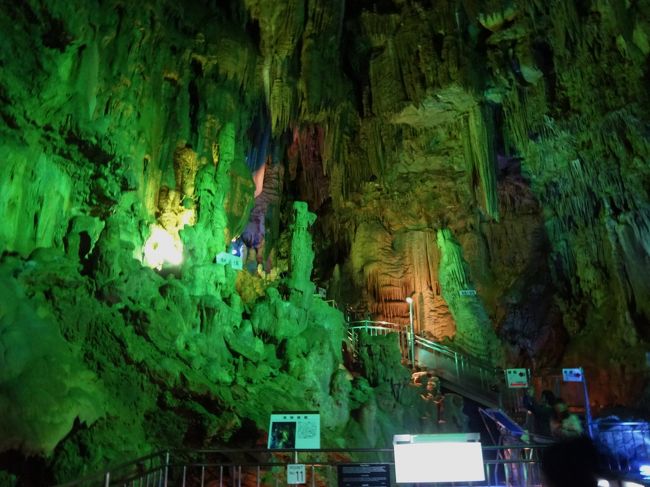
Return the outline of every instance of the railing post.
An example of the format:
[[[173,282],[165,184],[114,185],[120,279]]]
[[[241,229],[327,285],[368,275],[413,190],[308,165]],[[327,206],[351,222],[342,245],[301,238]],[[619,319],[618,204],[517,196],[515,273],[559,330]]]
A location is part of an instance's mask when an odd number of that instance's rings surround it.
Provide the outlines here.
[[[413,307],[413,300],[410,295],[406,300],[409,306],[409,323],[410,327],[409,332],[409,351],[411,366],[414,369],[416,365],[415,362],[415,337],[414,330]]]
[[[170,453],[168,450],[165,454],[165,461],[164,476],[163,485],[164,487],[168,487],[168,477],[169,469],[170,457]]]
[[[110,472],[106,472],[105,474],[104,487],[110,487]]]

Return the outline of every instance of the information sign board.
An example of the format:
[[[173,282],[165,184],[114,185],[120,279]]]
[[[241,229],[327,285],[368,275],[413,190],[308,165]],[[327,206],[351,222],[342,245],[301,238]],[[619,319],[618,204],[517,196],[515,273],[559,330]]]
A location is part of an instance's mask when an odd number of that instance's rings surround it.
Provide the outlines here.
[[[320,449],[320,415],[316,412],[286,412],[284,413],[272,413],[270,420],[268,443],[268,449]]]
[[[412,435],[410,441],[404,439],[410,435],[394,435],[393,443],[395,464],[395,475],[397,483],[473,482],[485,480],[485,472],[484,468],[481,443],[477,441],[463,441],[460,435],[443,435]],[[480,436],[477,434],[465,434],[465,439]]]
[[[473,289],[461,289],[463,290],[459,290],[459,295],[462,296],[475,296],[477,295],[477,291]]]
[[[338,464],[338,487],[390,487],[390,464]]]
[[[220,252],[216,257],[216,264],[229,265],[236,270],[243,270],[243,262],[241,257],[236,255],[231,254],[227,252]]]

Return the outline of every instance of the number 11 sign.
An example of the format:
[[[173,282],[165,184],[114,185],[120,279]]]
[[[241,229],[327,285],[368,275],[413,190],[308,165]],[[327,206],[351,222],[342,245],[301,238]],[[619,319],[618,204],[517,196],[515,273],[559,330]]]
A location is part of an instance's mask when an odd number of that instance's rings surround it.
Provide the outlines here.
[[[287,484],[304,484],[306,481],[306,470],[304,464],[287,464]]]

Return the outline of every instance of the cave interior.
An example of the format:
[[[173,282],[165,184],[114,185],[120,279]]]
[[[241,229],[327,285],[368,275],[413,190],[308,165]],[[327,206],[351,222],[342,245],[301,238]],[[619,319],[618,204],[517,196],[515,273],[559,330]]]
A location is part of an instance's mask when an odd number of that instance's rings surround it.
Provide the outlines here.
[[[594,416],[614,414],[641,420],[650,417],[650,97],[650,1],[646,0],[168,0],[133,2],[121,0],[0,0],[0,486],[43,485],[67,481],[163,447],[252,447],[264,445],[272,411],[320,411],[323,448],[387,447],[394,433],[422,431],[422,397],[393,335],[361,338],[352,354],[346,323],[367,319],[414,327],[416,334],[497,369],[528,368],[536,388],[563,367],[584,367]],[[461,410],[445,431],[467,429]]]

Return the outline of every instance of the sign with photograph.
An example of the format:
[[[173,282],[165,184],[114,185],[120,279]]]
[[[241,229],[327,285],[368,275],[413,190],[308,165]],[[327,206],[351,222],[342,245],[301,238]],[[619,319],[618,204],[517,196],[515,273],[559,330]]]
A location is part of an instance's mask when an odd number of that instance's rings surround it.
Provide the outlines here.
[[[506,381],[509,388],[527,388],[529,383],[528,382],[528,373],[527,369],[523,368],[515,368],[511,369],[506,369]]]
[[[268,443],[268,449],[320,449],[320,415],[316,412],[287,412],[285,413],[272,413],[270,420]]]

